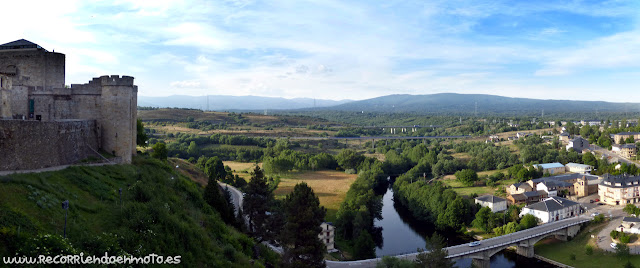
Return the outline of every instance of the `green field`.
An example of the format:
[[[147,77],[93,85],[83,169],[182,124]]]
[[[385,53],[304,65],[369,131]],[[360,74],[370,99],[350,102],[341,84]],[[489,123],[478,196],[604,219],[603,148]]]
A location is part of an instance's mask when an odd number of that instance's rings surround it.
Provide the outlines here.
[[[347,192],[358,176],[355,174],[348,174],[338,171],[323,170],[321,171],[312,171],[293,173],[282,175],[278,187],[274,193],[277,198],[283,198],[292,191],[295,185],[304,181],[314,190],[320,201],[320,205],[325,207],[328,211],[324,221],[334,222],[336,218],[336,214],[341,204],[344,200]]]
[[[495,194],[496,190],[507,185],[513,184],[517,180],[513,179],[500,181],[499,185],[495,187],[483,186],[475,186],[469,187],[464,185],[456,179],[454,175],[446,175],[441,181],[446,185],[450,187],[459,194],[468,196],[474,193],[478,195]],[[501,170],[497,170],[478,172],[479,177],[480,176],[493,174],[497,172],[501,172],[505,173],[508,171],[505,169]]]
[[[623,267],[629,261],[637,267],[640,267],[640,255],[633,255],[628,259],[621,259],[613,253],[606,252],[598,248],[595,244],[596,239],[590,236],[595,235],[608,223],[603,223],[596,226],[588,226],[570,241],[566,242],[560,241],[553,239],[543,240],[535,246],[535,253],[542,256],[574,267],[587,268],[602,268],[600,267],[614,268]],[[587,244],[593,246],[594,250],[592,256],[586,255],[585,247]],[[570,254],[575,254],[576,259],[571,261]]]

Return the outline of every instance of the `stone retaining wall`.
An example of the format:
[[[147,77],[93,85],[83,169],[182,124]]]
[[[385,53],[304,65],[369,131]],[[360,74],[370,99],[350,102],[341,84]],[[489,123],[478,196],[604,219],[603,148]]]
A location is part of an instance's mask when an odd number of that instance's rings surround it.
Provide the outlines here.
[[[76,163],[91,156],[98,157],[92,149],[96,150],[100,148],[98,136],[96,132],[96,120],[68,120],[43,122],[28,120],[0,120],[0,171],[8,170],[36,169]]]

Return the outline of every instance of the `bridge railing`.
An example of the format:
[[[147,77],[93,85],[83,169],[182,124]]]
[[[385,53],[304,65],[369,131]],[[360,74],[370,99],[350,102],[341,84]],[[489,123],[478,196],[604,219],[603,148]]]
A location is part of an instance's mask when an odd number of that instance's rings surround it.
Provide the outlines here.
[[[484,251],[495,248],[513,244],[521,241],[555,232],[562,229],[586,222],[590,221],[590,219],[583,219],[570,224],[565,224],[555,228],[532,235],[528,235],[524,237],[520,237],[515,239],[511,239],[506,242],[501,243],[484,247],[480,247],[472,250],[460,253],[446,256],[449,258],[453,258],[471,254]],[[501,240],[507,238],[512,238],[517,235],[518,232],[506,235],[493,238],[490,239],[495,240]],[[464,244],[447,248],[446,249],[450,249],[464,247],[468,245]],[[528,229],[528,231],[535,231],[532,229]],[[545,227],[543,225],[539,227]]]

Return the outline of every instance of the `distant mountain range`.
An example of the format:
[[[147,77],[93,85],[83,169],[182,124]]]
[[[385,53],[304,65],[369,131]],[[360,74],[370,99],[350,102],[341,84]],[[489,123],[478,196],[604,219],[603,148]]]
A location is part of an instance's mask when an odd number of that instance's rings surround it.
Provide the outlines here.
[[[174,96],[159,97],[138,96],[138,106],[155,107],[165,108],[166,107],[189,108],[205,110],[223,111],[238,110],[273,110],[296,109],[333,106],[349,102],[352,100],[342,100],[338,101],[332,100],[304,98],[297,98],[291,99],[271,97],[249,96],[238,96],[220,95],[198,96],[172,95]]]
[[[187,96],[179,95],[164,97],[154,97],[138,96],[138,106],[189,108],[220,111],[240,111],[285,110],[301,112],[310,111],[339,111],[362,112],[405,113],[432,115],[499,115],[521,116],[526,115],[554,115],[565,116],[578,114],[582,116],[593,115],[595,120],[598,115],[613,114],[628,114],[635,117],[640,111],[640,103],[617,103],[597,101],[549,100],[505,97],[492,95],[476,94],[441,93],[426,95],[389,95],[359,101],[343,100],[339,101],[307,98],[297,98],[291,99],[270,97],[246,96],[209,95],[207,105],[207,96]]]
[[[351,102],[321,109],[319,110],[352,111],[397,113],[438,114],[461,115],[472,115],[476,113],[480,115],[517,115],[536,114],[541,115],[543,111],[547,115],[563,114],[590,113],[596,114],[627,113],[631,114],[640,112],[640,103],[615,103],[600,101],[545,100],[538,99],[514,98],[491,95],[442,93],[427,95],[391,95]]]

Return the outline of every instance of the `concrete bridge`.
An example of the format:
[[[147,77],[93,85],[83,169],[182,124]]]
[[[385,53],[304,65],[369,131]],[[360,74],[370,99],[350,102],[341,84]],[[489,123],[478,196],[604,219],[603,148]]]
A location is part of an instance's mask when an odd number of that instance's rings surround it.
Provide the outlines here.
[[[588,222],[592,219],[585,215],[581,216],[567,219],[555,222],[548,223],[529,229],[510,234],[488,239],[482,240],[480,245],[474,247],[470,247],[466,244],[459,245],[446,248],[449,259],[454,260],[470,258],[477,267],[485,268],[489,268],[491,256],[509,247],[515,246],[517,254],[530,258],[534,257],[534,245],[539,241],[545,238],[553,236],[566,242],[568,238],[576,235],[580,229],[582,223]],[[337,268],[346,267],[355,267],[359,268],[370,267],[375,267],[377,263],[381,261],[381,258],[356,261],[326,261],[327,267]],[[415,260],[418,253],[411,253],[402,255],[394,256],[402,259]]]

